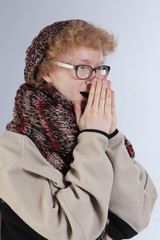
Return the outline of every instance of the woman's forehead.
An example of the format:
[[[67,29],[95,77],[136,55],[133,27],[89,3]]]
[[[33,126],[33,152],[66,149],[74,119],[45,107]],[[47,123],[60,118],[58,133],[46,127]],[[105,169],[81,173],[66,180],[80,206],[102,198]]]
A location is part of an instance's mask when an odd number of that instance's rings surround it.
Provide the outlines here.
[[[94,57],[94,58],[99,59],[101,59],[103,61],[104,58],[102,50],[97,50],[90,48],[82,46],[78,47],[71,48],[73,47],[68,47],[63,53],[59,54],[58,59],[61,58],[73,59],[77,59],[78,57],[78,59],[84,61],[82,62],[86,62]]]

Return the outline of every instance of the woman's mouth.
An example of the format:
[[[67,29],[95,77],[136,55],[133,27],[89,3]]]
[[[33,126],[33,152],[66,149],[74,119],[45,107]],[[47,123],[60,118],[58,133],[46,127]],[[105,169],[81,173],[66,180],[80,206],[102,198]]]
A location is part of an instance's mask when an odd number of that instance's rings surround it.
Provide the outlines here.
[[[88,99],[88,97],[89,93],[87,92],[80,92],[80,93],[84,98]]]

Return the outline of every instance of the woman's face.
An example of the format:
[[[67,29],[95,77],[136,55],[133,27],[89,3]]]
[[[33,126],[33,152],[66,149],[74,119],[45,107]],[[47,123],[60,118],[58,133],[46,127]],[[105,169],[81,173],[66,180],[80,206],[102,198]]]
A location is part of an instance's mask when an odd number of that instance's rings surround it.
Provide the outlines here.
[[[53,71],[44,76],[44,79],[56,89],[70,101],[73,102],[78,101],[81,105],[85,105],[87,101],[87,98],[81,93],[85,92],[89,92],[90,86],[92,81],[95,76],[95,72],[93,72],[90,78],[86,80],[81,80],[77,78],[76,74],[74,69],[70,69],[58,66],[55,66]],[[101,50],[95,50],[84,47],[76,47],[78,48],[68,49],[64,53],[59,55],[56,60],[60,62],[61,62],[73,65],[89,65],[93,68],[103,65],[104,61],[103,54]]]

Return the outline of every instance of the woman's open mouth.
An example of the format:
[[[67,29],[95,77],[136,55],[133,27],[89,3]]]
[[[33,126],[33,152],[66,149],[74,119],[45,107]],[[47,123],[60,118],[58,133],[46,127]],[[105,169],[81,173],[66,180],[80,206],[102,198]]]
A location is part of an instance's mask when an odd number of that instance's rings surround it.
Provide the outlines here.
[[[87,99],[88,99],[89,93],[87,92],[80,92],[81,95]]]

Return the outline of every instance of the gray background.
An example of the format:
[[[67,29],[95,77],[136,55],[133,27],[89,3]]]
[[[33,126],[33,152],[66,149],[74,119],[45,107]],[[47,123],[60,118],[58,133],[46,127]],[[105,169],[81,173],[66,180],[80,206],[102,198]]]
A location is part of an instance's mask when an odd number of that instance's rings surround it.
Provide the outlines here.
[[[87,0],[76,1],[74,0],[60,0],[56,1],[52,0],[0,0],[0,73],[1,77],[0,98],[0,133],[4,132],[6,124],[12,119],[12,112],[15,94],[17,89],[24,81],[23,72],[24,66],[25,52],[31,41],[39,32],[42,28],[56,21],[61,20],[78,18],[86,20],[95,24],[115,34],[118,39],[119,44],[116,52],[107,59],[106,63],[111,66],[111,71],[109,77],[116,94],[116,104],[118,123],[118,127],[132,143],[136,151],[136,158],[146,169],[150,174],[156,186],[159,193],[160,193],[159,177],[160,157],[159,128],[160,118],[159,108],[160,98],[159,92],[160,86],[159,80],[160,66],[160,0]],[[149,227],[133,239],[158,240],[160,235],[160,204],[158,199],[152,215]]]

